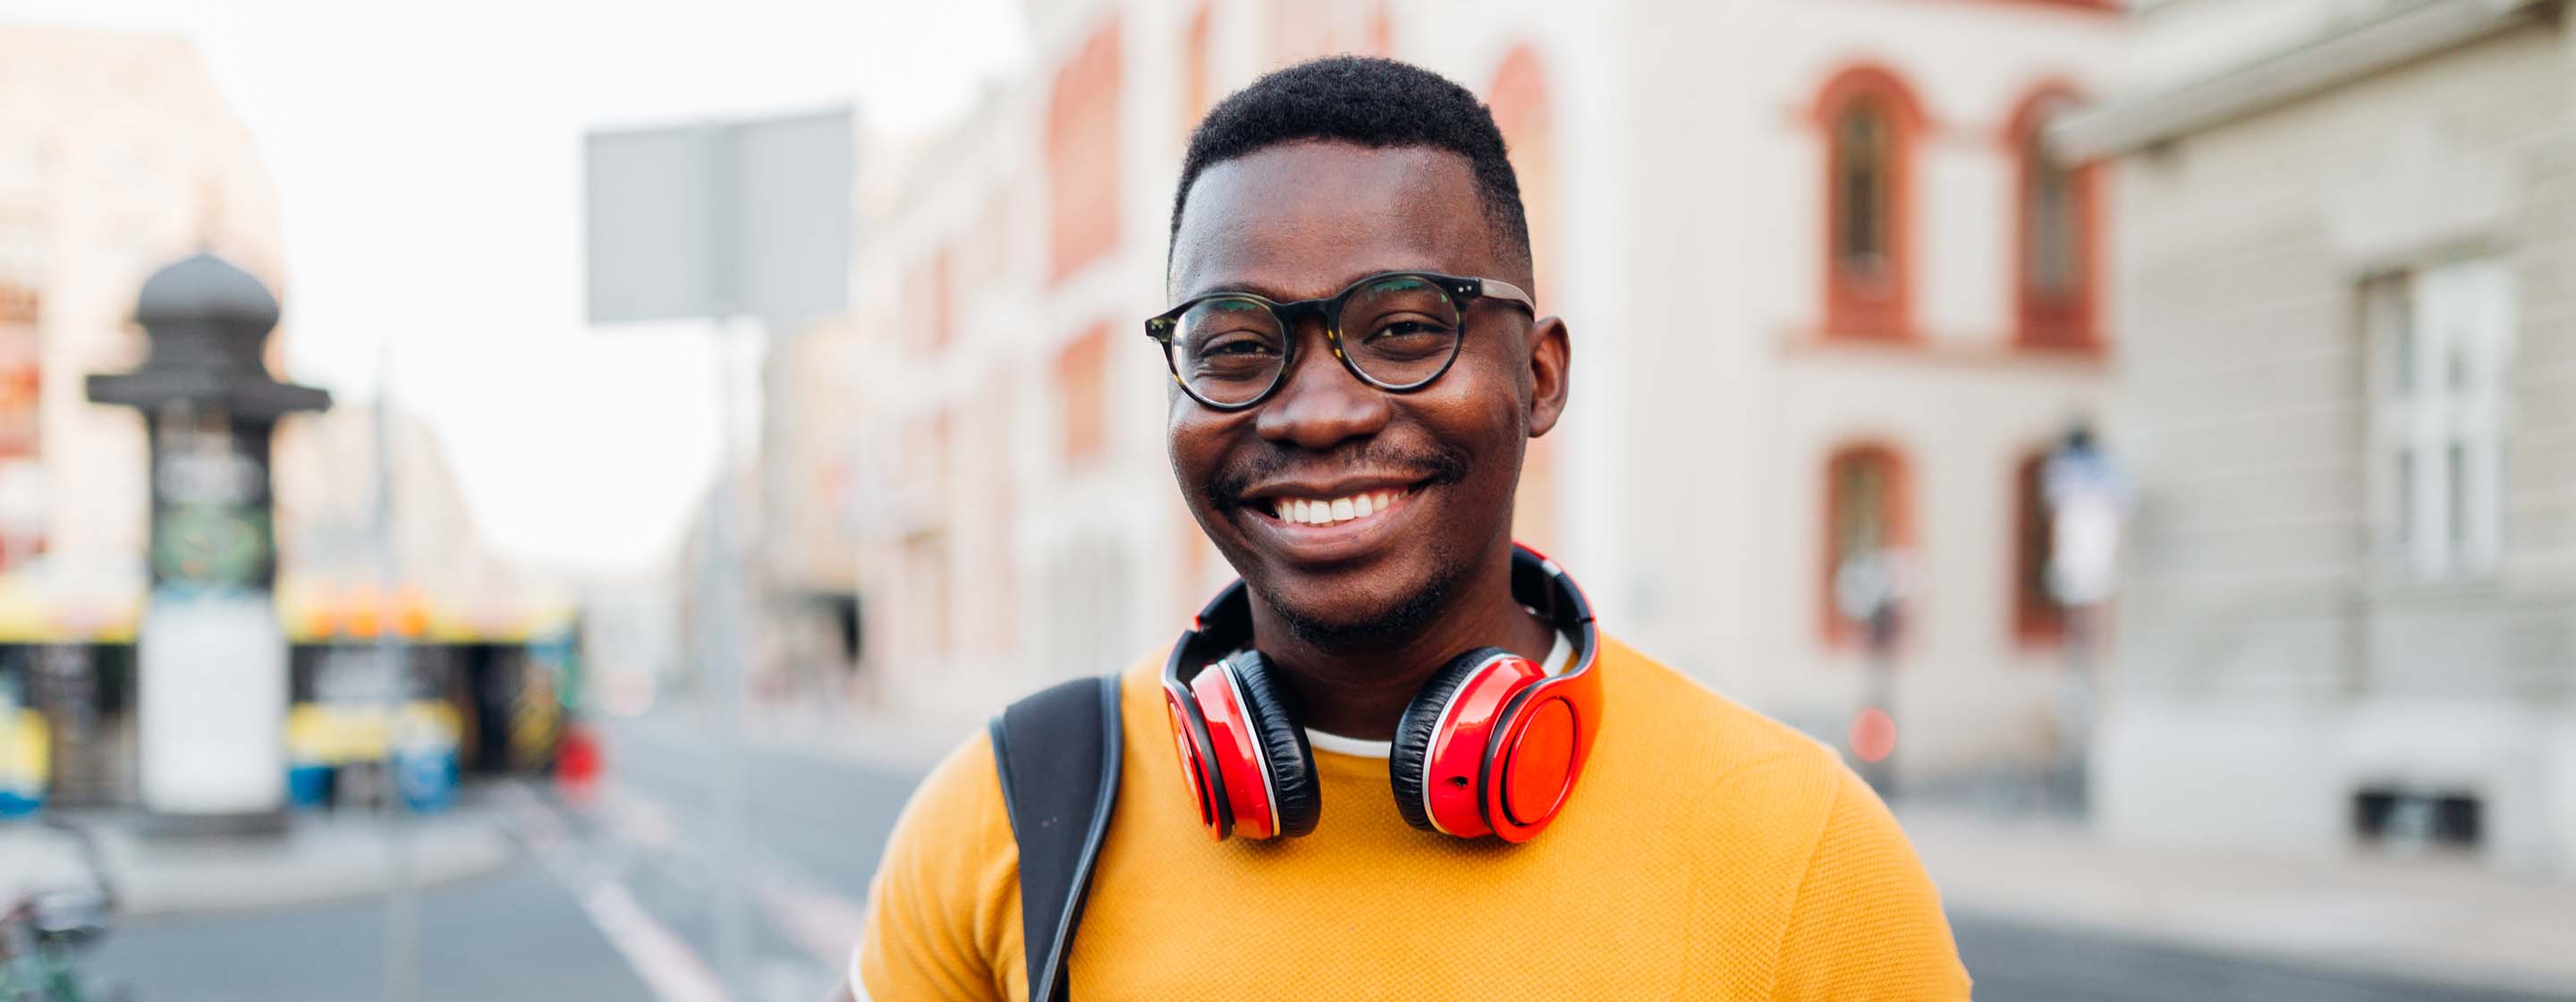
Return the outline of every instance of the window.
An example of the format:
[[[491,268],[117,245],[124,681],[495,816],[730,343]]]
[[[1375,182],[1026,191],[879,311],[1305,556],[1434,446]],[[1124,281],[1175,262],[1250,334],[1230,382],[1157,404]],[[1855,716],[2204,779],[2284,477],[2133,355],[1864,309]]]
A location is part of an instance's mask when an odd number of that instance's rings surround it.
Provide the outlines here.
[[[1827,85],[1816,108],[1825,146],[1825,334],[1837,337],[1904,339],[1910,337],[1908,256],[1911,143],[1922,118],[1905,86],[1888,71],[1865,67],[1847,71]]]
[[[34,324],[38,321],[40,293],[50,274],[54,241],[47,227],[40,220],[25,218],[0,218],[0,323]]]
[[[2012,482],[2013,504],[2012,616],[2015,638],[2025,642],[2054,641],[2064,635],[2065,612],[2052,595],[2048,580],[2053,530],[2052,514],[2045,498],[2044,475],[2049,454],[2035,450],[2016,465]]]
[[[1856,561],[1892,555],[1907,548],[1911,541],[1908,513],[1908,485],[1905,464],[1896,452],[1882,444],[1847,446],[1834,452],[1826,467],[1825,565],[1821,569],[1825,633],[1829,641],[1839,642],[1857,638],[1857,626],[1844,613],[1835,593],[1842,569]]]
[[[1837,196],[1841,201],[1835,258],[1839,275],[1862,282],[1883,282],[1887,262],[1888,138],[1887,111],[1878,100],[1863,97],[1846,109],[1835,127],[1838,146]]]
[[[1062,405],[1063,453],[1069,467],[1099,457],[1106,445],[1106,398],[1104,385],[1108,330],[1105,324],[1095,326],[1067,346],[1056,359],[1056,376]]]
[[[1213,3],[1203,0],[1189,20],[1183,41],[1183,69],[1181,134],[1184,145],[1210,106],[1212,89],[1212,33]]]
[[[998,369],[989,374],[973,402],[959,411],[960,434],[951,443],[956,488],[948,495],[960,530],[956,552],[955,583],[957,595],[975,597],[958,605],[972,617],[973,628],[957,630],[955,646],[969,656],[1007,656],[1016,653],[1019,627],[1017,595],[1020,578],[1015,556],[1014,492],[1012,488],[1012,430],[1017,403],[1012,392],[1014,377]]]
[[[907,327],[905,338],[915,355],[932,355],[945,348],[953,336],[955,323],[950,250],[943,244],[926,260],[914,266],[908,277],[904,308]]]
[[[2503,441],[2517,305],[2513,277],[2502,262],[2487,259],[2454,262],[2373,280],[2363,287],[2364,317],[2373,357],[2372,463],[2381,548],[2389,566],[2416,578],[2439,579],[2491,572],[2501,550],[2504,472]]]
[[[947,549],[944,535],[937,532],[924,532],[907,537],[904,543],[905,571],[903,582],[911,608],[901,621],[909,636],[908,649],[913,657],[938,661],[952,654],[951,587]]]
[[[1121,78],[1120,24],[1113,16],[1058,66],[1050,93],[1046,135],[1049,195],[1051,203],[1051,277],[1058,282],[1108,254],[1118,243],[1120,168],[1118,155]]]
[[[2050,88],[2025,101],[2012,120],[2010,134],[2017,149],[2017,343],[2027,347],[2090,349],[2099,345],[2095,324],[2095,170],[2091,165],[2073,163],[2053,150],[2044,139],[2047,125],[2074,104],[2073,96],[2063,88]]]

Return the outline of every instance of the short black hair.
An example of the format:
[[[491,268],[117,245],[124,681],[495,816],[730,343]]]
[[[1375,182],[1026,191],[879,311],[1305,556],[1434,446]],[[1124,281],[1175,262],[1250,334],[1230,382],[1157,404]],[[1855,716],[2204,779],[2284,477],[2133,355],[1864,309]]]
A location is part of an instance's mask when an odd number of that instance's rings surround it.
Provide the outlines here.
[[[1497,253],[1507,262],[1524,270],[1532,266],[1528,230],[1516,176],[1508,159],[1505,141],[1489,109],[1468,89],[1432,71],[1391,59],[1345,55],[1314,59],[1266,74],[1209,110],[1192,135],[1177,186],[1170,223],[1170,240],[1175,242],[1191,185],[1207,167],[1277,145],[1306,140],[1340,141],[1373,148],[1428,147],[1456,153],[1469,161]]]

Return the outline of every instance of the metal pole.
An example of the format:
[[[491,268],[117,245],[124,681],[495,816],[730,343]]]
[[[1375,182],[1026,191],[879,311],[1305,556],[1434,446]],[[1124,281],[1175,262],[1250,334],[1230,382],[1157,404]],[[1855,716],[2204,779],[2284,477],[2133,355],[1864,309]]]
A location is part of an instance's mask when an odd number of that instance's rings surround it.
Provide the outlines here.
[[[398,558],[393,517],[393,484],[390,419],[393,402],[390,378],[392,347],[389,339],[379,347],[376,408],[374,413],[376,512],[380,608],[377,653],[385,679],[384,758],[380,767],[381,810],[387,833],[387,871],[386,996],[389,1002],[415,1002],[420,996],[419,915],[413,880],[406,809],[401,800],[396,740],[401,713],[408,700],[409,676],[390,611],[392,597],[398,587]]]
[[[2059,696],[2060,735],[2063,743],[2050,784],[2053,799],[2080,815],[2088,810],[2089,750],[2095,721],[2096,659],[2093,649],[2094,607],[2088,604],[2064,605],[2065,678],[2061,680]]]
[[[710,499],[710,580],[717,593],[709,604],[708,631],[711,648],[704,675],[715,687],[716,727],[710,848],[718,979],[729,993],[747,992],[749,947],[744,898],[746,881],[742,832],[745,808],[742,718],[744,635],[740,604],[743,587],[737,563],[741,530],[734,481],[739,400],[733,318],[742,302],[737,271],[741,239],[735,209],[734,129],[717,123],[708,127],[705,149],[709,159],[707,274],[713,292],[710,316],[715,347],[720,431],[716,487]]]
[[[1869,654],[1867,688],[1863,703],[1893,719],[1893,696],[1897,631],[1897,608],[1892,600],[1874,610],[1865,625]],[[1870,763],[1864,777],[1883,800],[1892,801],[1896,798],[1895,750],[1892,743],[1882,757]]]
[[[749,943],[746,923],[742,826],[745,804],[742,721],[743,649],[739,603],[742,587],[736,566],[739,531],[734,493],[738,396],[735,350],[732,326],[722,317],[714,319],[720,434],[717,481],[710,503],[710,576],[715,594],[709,604],[708,648],[705,677],[714,687],[715,745],[710,848],[718,976],[728,991],[739,992],[747,986]]]

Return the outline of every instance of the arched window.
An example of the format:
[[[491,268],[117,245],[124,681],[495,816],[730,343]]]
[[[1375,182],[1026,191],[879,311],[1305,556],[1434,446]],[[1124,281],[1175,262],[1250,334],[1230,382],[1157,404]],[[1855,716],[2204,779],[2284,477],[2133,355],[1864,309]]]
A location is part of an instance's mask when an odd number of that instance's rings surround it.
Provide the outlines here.
[[[2008,128],[2018,164],[2015,196],[2016,216],[2018,328],[2015,341],[2025,347],[2088,349],[2099,348],[2095,314],[2097,206],[2095,167],[2070,161],[2048,145],[2045,130],[2050,121],[2076,103],[2071,91],[2051,85],[2023,102]]]
[[[1923,119],[1909,91],[1893,73],[1873,66],[1843,71],[1824,88],[1814,112],[1825,143],[1825,334],[1835,337],[1902,339],[1911,337],[1909,258],[1910,254],[1912,145]]]
[[[1203,0],[1188,21],[1182,43],[1183,51],[1182,117],[1180,125],[1180,137],[1184,146],[1211,105],[1214,84],[1212,77],[1213,3]]]
[[[1874,558],[1886,558],[1911,548],[1910,477],[1903,456],[1888,444],[1871,443],[1845,446],[1833,452],[1826,463],[1824,564],[1821,569],[1824,634],[1831,643],[1857,639],[1861,629],[1842,608],[1836,589],[1846,567]]]
[[[1122,84],[1121,24],[1113,14],[1055,69],[1046,118],[1046,157],[1050,223],[1050,278],[1059,282],[1114,251],[1119,238],[1120,208],[1119,112]]]
[[[2052,642],[2062,637],[2065,626],[2064,612],[2051,595],[2048,585],[2048,568],[2052,544],[2052,522],[2045,498],[2044,478],[2048,454],[2044,449],[2028,453],[2014,468],[2012,484],[2012,560],[2011,603],[2014,637],[2023,642]]]
[[[1883,282],[1888,260],[1889,127],[1887,110],[1879,100],[1865,96],[1848,104],[1834,125],[1837,148],[1835,184],[1839,207],[1834,255],[1837,273],[1861,282]]]

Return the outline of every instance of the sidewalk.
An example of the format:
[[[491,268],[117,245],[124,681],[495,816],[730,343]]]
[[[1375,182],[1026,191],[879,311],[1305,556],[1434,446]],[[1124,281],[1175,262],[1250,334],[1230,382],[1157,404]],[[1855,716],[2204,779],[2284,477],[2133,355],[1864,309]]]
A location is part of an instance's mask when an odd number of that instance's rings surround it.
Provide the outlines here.
[[[1956,911],[2085,929],[2187,948],[2493,989],[2560,994],[2576,992],[2576,883],[2534,874],[2509,874],[2460,858],[2305,860],[2158,850],[2110,844],[2074,822],[2055,818],[1993,816],[1958,807],[1907,803],[1898,816],[1942,892],[1946,906]]]
[[[74,820],[95,835],[119,898],[118,918],[137,920],[198,916],[331,902],[382,894],[386,886],[390,824],[376,814],[294,815],[284,836],[239,838],[146,836],[137,832],[131,815],[100,813],[74,816]],[[516,853],[492,815],[470,802],[442,814],[409,817],[403,825],[414,886],[430,888],[499,871]],[[22,891],[82,887],[88,878],[69,837],[29,821],[0,822],[0,896],[13,897]]]

